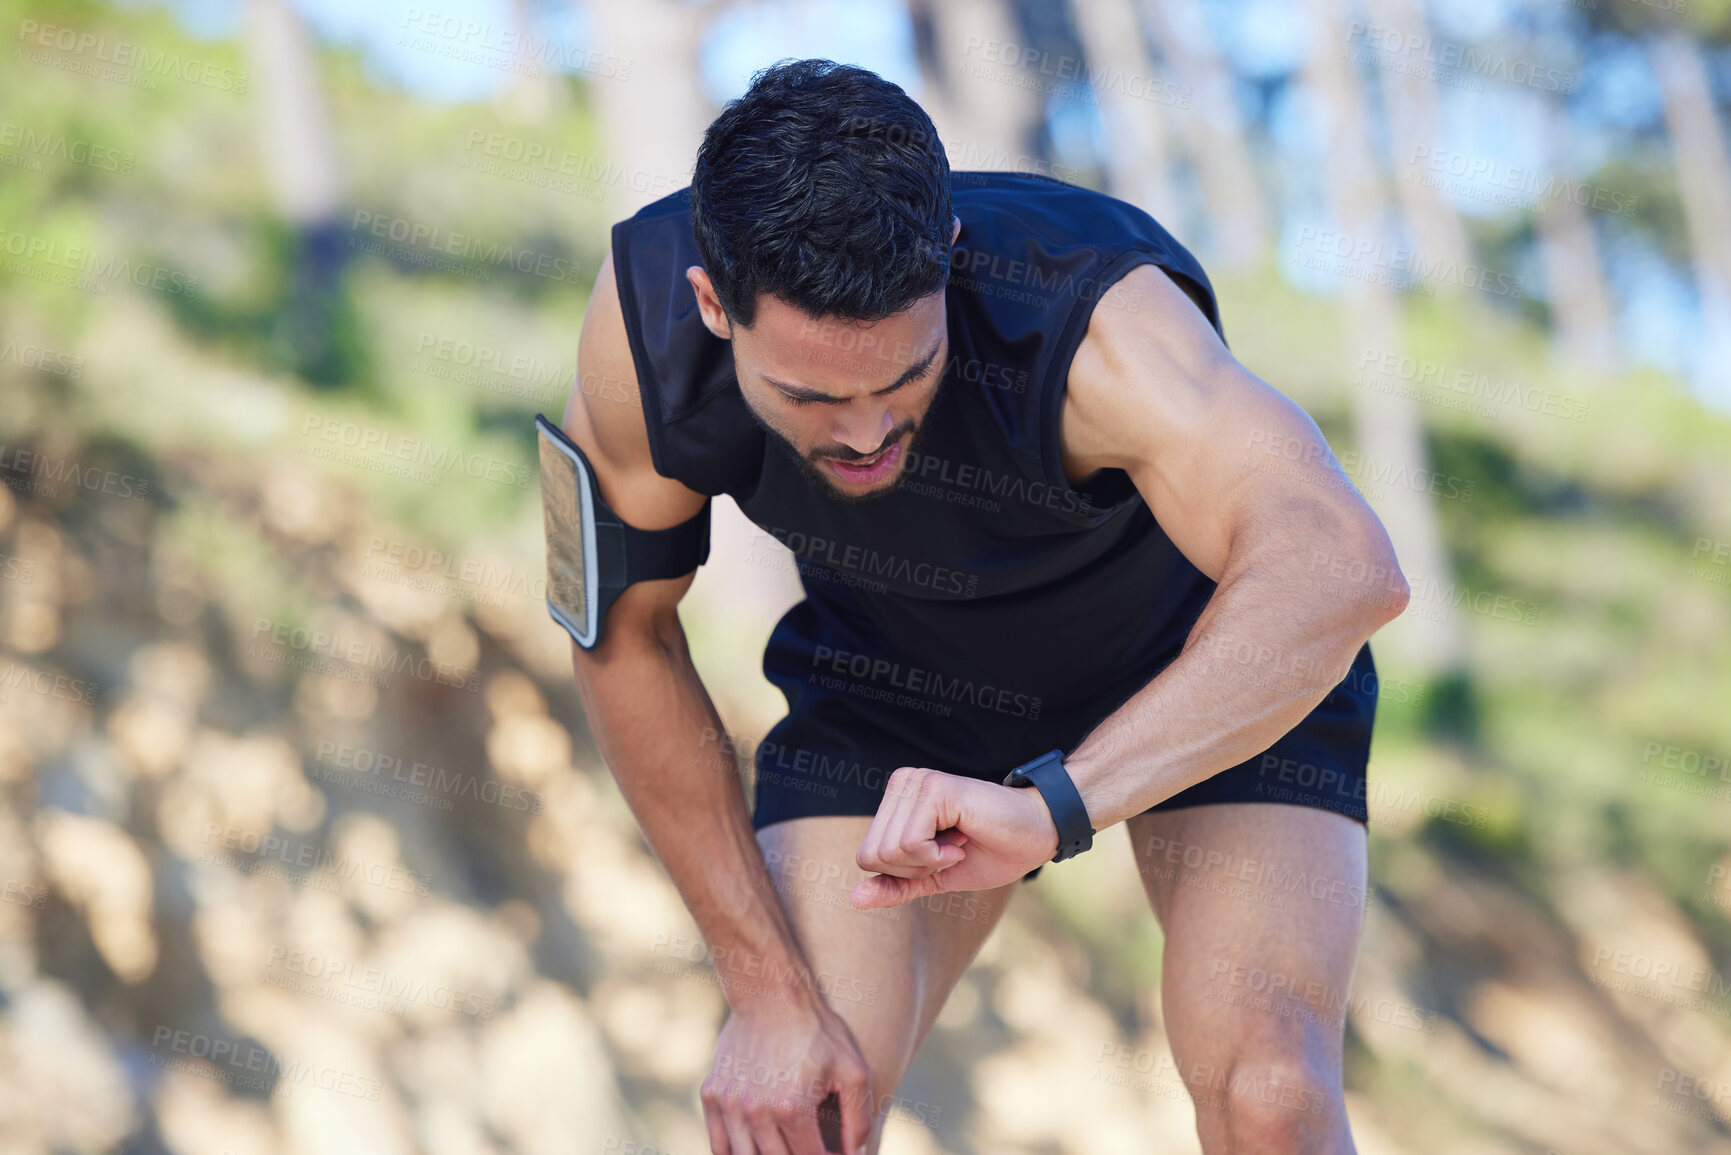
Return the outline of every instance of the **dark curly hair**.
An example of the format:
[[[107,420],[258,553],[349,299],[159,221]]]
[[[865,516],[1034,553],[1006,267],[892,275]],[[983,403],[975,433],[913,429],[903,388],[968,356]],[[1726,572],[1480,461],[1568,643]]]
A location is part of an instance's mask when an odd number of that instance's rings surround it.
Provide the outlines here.
[[[900,87],[865,69],[821,59],[785,60],[756,73],[746,94],[728,103],[707,129],[696,159],[690,189],[694,233],[706,272],[731,323],[752,326],[758,294],[765,291],[813,316],[868,323],[891,315],[947,285],[952,217],[949,162],[930,118]]]

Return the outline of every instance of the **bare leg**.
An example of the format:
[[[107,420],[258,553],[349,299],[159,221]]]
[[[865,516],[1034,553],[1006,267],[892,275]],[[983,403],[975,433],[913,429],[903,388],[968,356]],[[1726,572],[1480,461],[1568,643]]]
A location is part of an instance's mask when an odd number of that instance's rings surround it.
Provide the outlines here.
[[[937,896],[888,910],[860,911],[850,906],[849,891],[867,875],[853,862],[870,817],[830,816],[793,819],[763,827],[756,836],[802,949],[832,1009],[847,1023],[870,1069],[874,1123],[869,1151],[877,1153],[885,1114],[913,1056],[953,988],[995,924],[1019,884],[1013,883],[995,890]]]
[[[1195,1100],[1199,1137],[1206,1155],[1280,1154],[1349,1155],[1354,1151],[1341,1092],[1344,1016],[1362,924],[1367,868],[1365,829],[1350,818],[1313,808],[1271,803],[1229,803],[1142,814],[1127,823],[1147,893],[1165,933],[1162,1000],[1175,1061]]]

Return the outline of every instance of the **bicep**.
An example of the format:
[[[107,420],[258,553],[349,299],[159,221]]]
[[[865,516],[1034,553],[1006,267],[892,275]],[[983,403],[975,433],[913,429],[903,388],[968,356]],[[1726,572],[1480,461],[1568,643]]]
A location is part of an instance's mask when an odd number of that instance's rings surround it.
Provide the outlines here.
[[[1360,517],[1373,516],[1337,462],[1318,427],[1303,409],[1240,365],[1190,299],[1156,266],[1134,269],[1103,295],[1072,366],[1065,429],[1066,448],[1089,463],[1126,470],[1164,531],[1198,569],[1218,582],[1237,548],[1251,541],[1295,540],[1345,530]],[[1142,304],[1136,309],[1108,307],[1119,288]]]

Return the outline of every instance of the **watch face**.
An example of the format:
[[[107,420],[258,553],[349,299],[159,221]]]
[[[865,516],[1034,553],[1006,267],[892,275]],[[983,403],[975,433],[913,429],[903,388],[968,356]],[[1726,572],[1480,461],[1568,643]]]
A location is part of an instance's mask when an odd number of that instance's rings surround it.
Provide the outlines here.
[[[542,415],[537,415],[540,472],[548,562],[547,599],[550,613],[584,649],[592,648],[596,641],[598,603],[593,480],[578,448]]]

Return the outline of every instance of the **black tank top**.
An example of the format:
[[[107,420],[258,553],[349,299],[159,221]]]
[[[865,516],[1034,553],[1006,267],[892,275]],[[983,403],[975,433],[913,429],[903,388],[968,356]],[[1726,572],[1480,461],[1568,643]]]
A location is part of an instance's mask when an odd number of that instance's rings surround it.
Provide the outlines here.
[[[1196,259],[1146,213],[1116,198],[1044,177],[1000,172],[956,172],[952,178],[953,210],[961,221],[946,294],[949,348],[945,372],[897,492],[861,503],[840,502],[819,491],[748,413],[735,378],[730,346],[702,325],[685,269],[702,263],[692,231],[688,188],[669,195],[613,226],[612,244],[618,287],[656,471],[706,495],[729,494],[757,526],[793,551],[807,597],[777,629],[820,615],[832,628],[817,645],[848,637],[869,652],[889,651],[915,669],[981,681],[1056,707],[1114,706],[1175,656],[1215,585],[1178,553],[1123,470],[1103,469],[1072,487],[1060,468],[1059,417],[1070,365],[1101,295],[1130,269],[1151,262],[1173,277],[1221,331],[1213,290]]]

